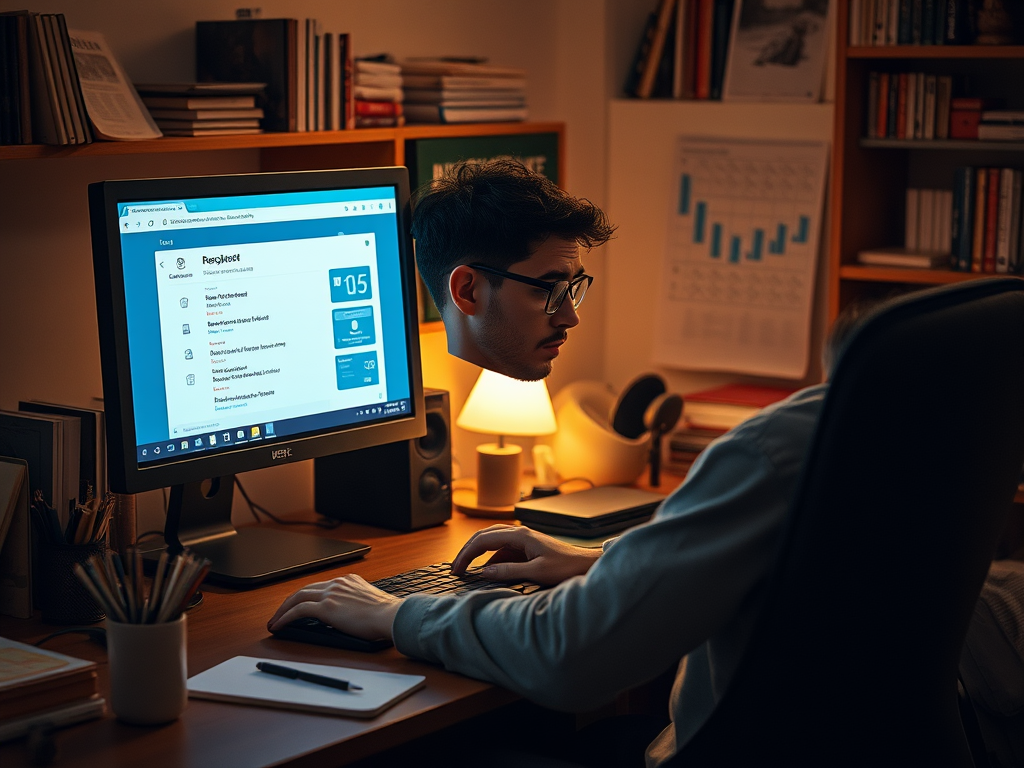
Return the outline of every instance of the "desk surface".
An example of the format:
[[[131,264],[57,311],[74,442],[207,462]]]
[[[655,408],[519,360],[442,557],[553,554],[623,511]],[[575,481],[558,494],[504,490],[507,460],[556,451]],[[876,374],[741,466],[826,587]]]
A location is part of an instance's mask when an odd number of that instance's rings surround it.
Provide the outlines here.
[[[122,725],[111,716],[58,731],[58,766],[141,765],[151,768],[166,766],[334,766],[346,764],[514,701],[513,693],[404,657],[393,648],[369,655],[274,639],[265,629],[268,618],[287,595],[307,583],[353,572],[372,580],[424,565],[451,559],[472,532],[496,521],[468,518],[458,513],[445,525],[405,535],[347,523],[325,535],[368,543],[373,550],[361,561],[244,592],[204,586],[205,604],[188,617],[188,668],[190,677],[238,654],[296,661],[317,662],[427,676],[426,687],[371,720],[359,720],[191,699],[180,721],[159,728]],[[49,641],[46,648],[99,662],[100,687],[105,696],[109,690],[105,651],[78,634]],[[0,617],[0,635],[31,643],[58,629],[36,621]],[[29,764],[23,740],[0,746],[0,764],[8,768]]]

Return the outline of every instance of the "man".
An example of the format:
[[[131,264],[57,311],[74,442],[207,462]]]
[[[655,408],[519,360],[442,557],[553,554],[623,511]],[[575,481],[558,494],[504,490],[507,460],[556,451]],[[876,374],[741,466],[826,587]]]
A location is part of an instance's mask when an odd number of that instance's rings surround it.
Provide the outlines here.
[[[474,534],[452,563],[457,574],[483,553],[494,552],[483,574],[497,580],[530,579],[555,587],[523,597],[502,589],[449,598],[423,595],[395,599],[353,575],[308,586],[286,599],[268,624],[272,628],[309,615],[358,637],[390,637],[401,652],[507,688],[547,707],[588,711],[675,665],[678,669],[670,706],[673,722],[648,747],[647,765],[661,765],[700,727],[729,683],[752,629],[785,516],[825,393],[822,386],[805,390],[768,409],[712,444],[692,467],[687,481],[668,498],[650,522],[630,530],[600,551],[570,546],[524,527],[497,525]],[[456,343],[454,353],[521,378],[541,378],[550,370],[553,348],[579,320],[570,301],[582,298],[582,274],[575,246],[601,243],[597,235],[520,225],[521,208],[507,200],[527,201],[548,185],[506,161],[479,169],[461,167],[420,199],[414,224],[420,270]],[[522,282],[522,278],[567,281],[566,298],[548,315],[555,292]],[[546,200],[524,207],[554,212],[556,224],[572,219],[570,201],[556,205]],[[492,283],[493,269],[503,269],[506,279]],[[490,267],[498,258],[507,258],[507,267]],[[549,197],[568,198],[555,188]]]

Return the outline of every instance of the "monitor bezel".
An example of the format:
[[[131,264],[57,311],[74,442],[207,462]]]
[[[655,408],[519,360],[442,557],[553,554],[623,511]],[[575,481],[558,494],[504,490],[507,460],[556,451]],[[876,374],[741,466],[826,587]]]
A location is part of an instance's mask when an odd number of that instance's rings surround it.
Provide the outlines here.
[[[232,175],[99,181],[88,186],[104,403],[107,429],[108,477],[111,490],[122,493],[135,493],[320,457],[423,436],[426,432],[420,352],[415,264],[409,226],[410,216],[408,170],[402,167],[259,173]],[[167,463],[140,467],[138,461],[129,353],[125,289],[117,204],[160,200],[323,190],[358,187],[391,187],[395,189],[403,293],[412,412],[405,418],[340,428],[330,432],[252,445],[222,453],[188,455]]]

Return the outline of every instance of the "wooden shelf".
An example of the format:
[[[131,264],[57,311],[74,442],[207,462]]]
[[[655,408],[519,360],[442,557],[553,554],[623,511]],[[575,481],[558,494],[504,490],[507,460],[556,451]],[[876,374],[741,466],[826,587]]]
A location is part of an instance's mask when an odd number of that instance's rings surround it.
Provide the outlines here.
[[[398,143],[412,139],[500,135],[561,131],[562,123],[524,122],[520,123],[480,123],[453,125],[415,125],[398,128],[359,129],[347,131],[295,132],[235,136],[185,137],[168,137],[152,140],[117,142],[95,142],[91,144],[70,146],[24,145],[0,146],[0,160],[39,159],[187,152],[219,151],[245,149],[272,149],[286,147],[309,147],[350,144]]]
[[[919,269],[865,266],[850,264],[839,266],[839,279],[872,282],[907,283],[933,285],[950,284],[988,277],[1021,277],[1016,275],[965,272],[939,269]]]
[[[1024,151],[1024,142],[1012,141],[949,140],[914,140],[886,138],[860,138],[860,146],[864,148],[884,148],[910,150],[941,150],[998,151],[1017,152]]]
[[[846,49],[847,58],[852,59],[1009,59],[1024,58],[1024,46],[985,46],[981,45],[965,46],[925,45],[850,47]]]

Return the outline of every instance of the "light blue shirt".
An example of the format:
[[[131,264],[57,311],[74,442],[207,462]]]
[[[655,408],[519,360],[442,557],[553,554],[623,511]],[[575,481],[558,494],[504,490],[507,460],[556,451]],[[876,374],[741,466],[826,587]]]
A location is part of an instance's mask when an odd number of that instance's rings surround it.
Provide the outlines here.
[[[552,589],[523,597],[507,591],[475,592],[459,597],[412,596],[405,600],[394,621],[395,645],[404,654],[440,663],[450,670],[495,683],[542,705],[569,711],[589,711],[612,700],[618,694],[679,665],[670,703],[671,725],[648,747],[648,766],[660,766],[700,728],[726,689],[746,646],[779,545],[780,534],[823,401],[826,384],[803,390],[758,414],[711,444],[692,467],[686,481],[663,503],[652,520],[625,533],[602,555],[585,576],[573,577]]]

